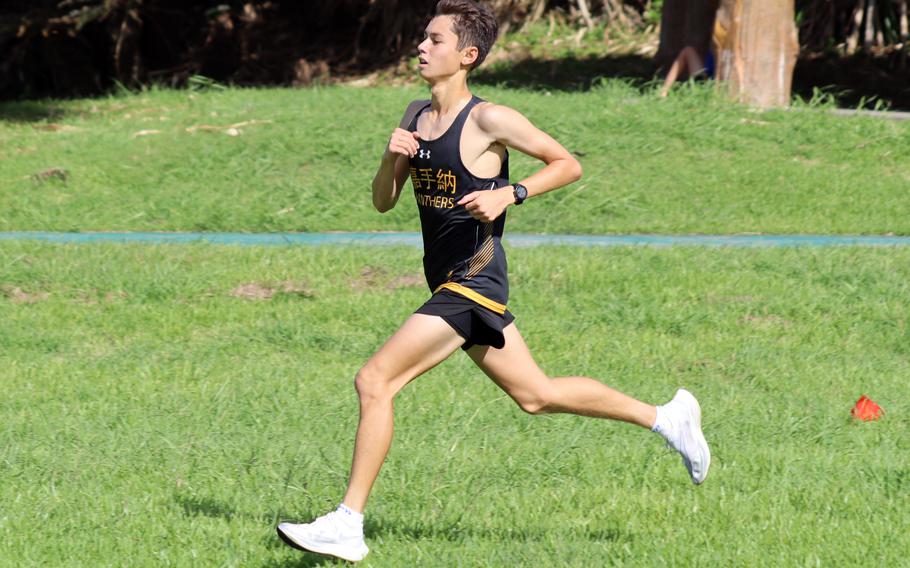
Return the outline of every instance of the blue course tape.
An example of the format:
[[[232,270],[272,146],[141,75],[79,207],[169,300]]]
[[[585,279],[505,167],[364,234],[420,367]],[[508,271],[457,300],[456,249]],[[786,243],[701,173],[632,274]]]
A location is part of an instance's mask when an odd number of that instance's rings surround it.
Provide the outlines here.
[[[205,233],[127,232],[0,232],[0,240],[35,240],[59,243],[94,243],[101,242],[167,244],[207,243],[235,245],[386,245],[423,246],[420,233],[402,232],[350,233],[345,232],[327,233]],[[571,235],[524,234],[516,233],[503,237],[507,244],[514,247],[531,247],[551,245],[594,247],[621,246],[700,246],[723,247],[872,246],[910,246],[910,237],[904,236],[787,235]]]

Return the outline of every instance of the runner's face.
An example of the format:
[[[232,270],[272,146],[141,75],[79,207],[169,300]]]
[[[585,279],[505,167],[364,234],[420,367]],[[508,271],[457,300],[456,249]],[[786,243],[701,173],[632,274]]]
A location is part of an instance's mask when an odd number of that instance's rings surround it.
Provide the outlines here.
[[[461,50],[457,48],[458,38],[452,29],[453,17],[444,15],[434,17],[427,26],[425,32],[425,38],[418,46],[418,55],[420,74],[426,79],[437,77],[451,76],[461,69],[461,65],[465,62],[466,54],[470,47]]]

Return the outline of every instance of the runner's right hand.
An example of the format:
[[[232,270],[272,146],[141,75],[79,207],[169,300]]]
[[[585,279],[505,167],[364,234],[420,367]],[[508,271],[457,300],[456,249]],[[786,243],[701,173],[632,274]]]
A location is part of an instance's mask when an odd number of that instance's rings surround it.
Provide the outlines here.
[[[418,152],[419,148],[418,140],[419,136],[417,132],[413,132],[400,128],[396,128],[392,134],[388,145],[387,152],[391,154],[399,154],[409,157],[413,157]]]

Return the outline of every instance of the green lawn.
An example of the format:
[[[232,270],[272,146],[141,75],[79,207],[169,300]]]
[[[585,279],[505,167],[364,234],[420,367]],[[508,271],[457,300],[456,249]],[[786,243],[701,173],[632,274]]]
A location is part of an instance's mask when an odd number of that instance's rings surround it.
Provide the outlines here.
[[[715,461],[706,484],[694,487],[674,454],[653,435],[629,426],[567,416],[525,416],[460,353],[406,389],[397,400],[396,439],[367,514],[370,566],[673,566],[858,565],[873,557],[884,566],[900,565],[910,545],[910,406],[906,398],[910,359],[910,249],[850,247],[777,249],[548,247],[510,250],[513,312],[540,365],[551,374],[589,374],[648,402],[664,402],[683,384],[700,398]],[[315,566],[333,563],[285,547],[273,533],[278,519],[306,520],[338,504],[346,480],[358,410],[351,380],[360,365],[426,296],[417,248],[78,245],[0,241],[0,566]],[[380,153],[405,104],[426,91],[414,85],[401,87],[179,91],[159,90],[95,100],[0,102],[0,230],[266,231],[418,230],[415,207],[407,195],[390,214],[378,215],[370,207],[369,186]],[[797,233],[910,235],[910,125],[906,123],[834,116],[815,106],[758,113],[721,101],[704,86],[678,88],[668,100],[612,80],[589,89],[518,90],[490,85],[491,73],[476,93],[519,109],[577,154],[586,171],[582,181],[510,211],[509,231],[566,233]],[[879,422],[854,423],[848,409],[865,393],[887,410]],[[536,164],[514,154],[514,178],[525,176]]]
[[[851,247],[821,249],[547,248],[511,250],[514,291],[510,305],[540,364],[551,374],[587,373],[647,401],[663,402],[682,384],[699,396],[715,460],[705,485],[694,487],[676,456],[652,434],[620,424],[566,416],[533,417],[522,413],[460,353],[403,391],[397,400],[397,437],[367,513],[368,566],[746,566],[859,565],[874,557],[882,566],[900,566],[910,545],[910,443],[908,413],[910,250]],[[417,274],[421,252],[411,248],[60,245],[4,241],[0,253],[0,566],[313,566],[333,563],[285,547],[273,533],[277,519],[306,519],[338,503],[348,470],[357,405],[351,378],[365,358],[428,294]],[[848,409],[864,392],[885,407],[885,419],[871,423],[851,422]]]
[[[181,91],[158,90],[97,100],[0,102],[0,231],[21,230],[85,231],[90,230],[225,231],[417,230],[415,207],[407,195],[391,214],[378,215],[370,208],[369,185],[388,136],[409,100],[427,96],[425,87],[399,87]],[[532,201],[510,215],[510,231],[561,233],[781,233],[910,234],[910,123],[834,116],[819,108],[800,105],[797,110],[759,113],[720,100],[706,86],[680,87],[667,100],[617,81],[606,81],[589,90],[522,91],[481,84],[475,90],[480,96],[518,108],[578,155],[586,173],[580,182]],[[522,155],[512,155],[513,178],[520,179],[538,165]]]

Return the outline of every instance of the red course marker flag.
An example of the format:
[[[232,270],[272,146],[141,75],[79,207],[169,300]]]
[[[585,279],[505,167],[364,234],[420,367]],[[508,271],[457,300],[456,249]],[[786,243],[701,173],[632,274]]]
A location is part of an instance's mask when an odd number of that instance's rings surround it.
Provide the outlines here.
[[[880,418],[884,412],[880,406],[864,395],[862,395],[851,410],[851,416],[856,419],[866,421],[876,420]]]

